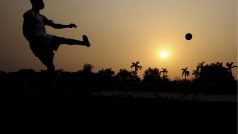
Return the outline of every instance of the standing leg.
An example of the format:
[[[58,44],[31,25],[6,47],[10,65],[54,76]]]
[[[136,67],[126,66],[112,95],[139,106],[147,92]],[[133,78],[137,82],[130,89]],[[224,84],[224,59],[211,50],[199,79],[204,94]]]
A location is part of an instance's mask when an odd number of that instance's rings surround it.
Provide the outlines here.
[[[40,61],[47,67],[48,72],[54,72],[55,71],[55,67],[53,63],[54,54],[49,54],[51,55],[47,55],[39,56]]]

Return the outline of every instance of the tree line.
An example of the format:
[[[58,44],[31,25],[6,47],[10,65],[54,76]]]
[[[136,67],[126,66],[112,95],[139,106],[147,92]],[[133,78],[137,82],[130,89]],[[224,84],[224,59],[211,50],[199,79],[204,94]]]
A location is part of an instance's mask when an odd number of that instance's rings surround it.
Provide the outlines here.
[[[1,85],[2,89],[15,92],[19,92],[27,90],[36,90],[38,91],[43,90],[54,89],[61,92],[87,92],[101,90],[132,90],[155,91],[178,92],[187,92],[220,93],[236,93],[237,82],[234,78],[232,73],[232,69],[237,68],[233,62],[229,63],[225,66],[220,62],[209,64],[205,64],[205,62],[200,62],[191,74],[187,67],[181,69],[181,76],[185,78],[181,80],[170,80],[168,76],[169,72],[166,67],[161,69],[149,67],[144,72],[143,78],[138,77],[138,73],[142,68],[139,61],[131,63],[131,70],[123,69],[116,73],[110,68],[102,69],[97,72],[96,73],[92,71],[94,67],[90,64],[85,64],[82,69],[76,72],[68,72],[61,70],[59,70],[53,73],[49,73],[46,71],[37,72],[31,69],[21,69],[20,71],[7,73],[2,71],[0,73],[0,77]],[[194,75],[193,79],[186,79],[190,75]]]

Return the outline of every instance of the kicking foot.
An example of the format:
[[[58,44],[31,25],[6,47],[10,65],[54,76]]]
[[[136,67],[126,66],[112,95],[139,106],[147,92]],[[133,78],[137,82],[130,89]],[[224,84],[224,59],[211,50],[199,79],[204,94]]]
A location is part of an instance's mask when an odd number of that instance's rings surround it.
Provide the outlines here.
[[[87,36],[85,35],[82,36],[85,46],[90,47],[90,44]]]

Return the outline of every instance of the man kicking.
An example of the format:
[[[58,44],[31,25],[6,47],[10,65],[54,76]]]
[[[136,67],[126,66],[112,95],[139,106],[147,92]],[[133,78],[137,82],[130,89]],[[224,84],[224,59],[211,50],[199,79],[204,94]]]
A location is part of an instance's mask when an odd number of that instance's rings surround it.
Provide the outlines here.
[[[82,35],[83,41],[54,36],[54,35],[47,34],[46,31],[45,25],[50,26],[57,29],[68,28],[74,28],[78,27],[76,25],[72,23],[68,25],[57,24],[43,15],[40,14],[40,10],[44,9],[44,4],[43,0],[30,0],[30,1],[32,5],[32,9],[24,13],[23,17],[24,17],[23,29],[23,33],[26,39],[29,41],[30,47],[36,57],[38,57],[42,63],[46,66],[48,71],[50,72],[54,72],[55,71],[55,67],[53,63],[54,55],[54,51],[58,51],[57,50],[61,44],[74,45],[81,45],[85,46],[90,47],[90,44],[86,35]]]

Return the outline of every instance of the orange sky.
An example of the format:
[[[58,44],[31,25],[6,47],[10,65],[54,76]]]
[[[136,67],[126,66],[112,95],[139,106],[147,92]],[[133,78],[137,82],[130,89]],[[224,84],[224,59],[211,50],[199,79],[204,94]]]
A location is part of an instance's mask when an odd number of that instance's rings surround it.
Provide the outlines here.
[[[142,76],[142,72],[149,67],[167,68],[169,72],[169,78],[181,77],[181,68],[188,67],[191,72],[195,68],[197,64],[203,61],[208,64],[219,61],[224,63],[229,62],[235,62],[237,65],[237,0],[119,0],[57,0],[57,2],[53,0],[45,0],[46,7],[41,13],[58,23],[67,24],[74,22],[81,28],[74,29],[56,30],[51,28],[47,28],[48,33],[66,37],[80,39],[83,34],[87,34],[92,44],[91,48],[76,46],[61,46],[55,56],[55,64],[57,69],[63,69],[66,71],[77,71],[82,69],[83,64],[88,63],[93,64],[95,72],[103,68],[111,68],[117,72],[121,67],[130,70],[131,62],[140,61],[143,68],[140,75]],[[1,31],[0,40],[0,70],[7,71],[16,71],[23,68],[31,68],[37,70],[46,69],[35,56],[31,52],[27,42],[24,38],[22,33],[23,13],[31,8],[29,0],[0,0]],[[191,41],[187,41],[183,38],[187,32],[191,32],[194,37]],[[169,54],[168,58],[162,59],[160,56],[160,51],[167,50]]]

